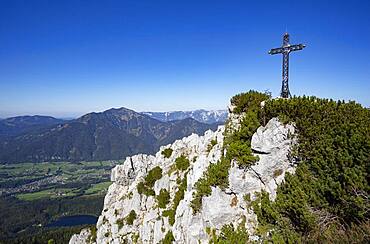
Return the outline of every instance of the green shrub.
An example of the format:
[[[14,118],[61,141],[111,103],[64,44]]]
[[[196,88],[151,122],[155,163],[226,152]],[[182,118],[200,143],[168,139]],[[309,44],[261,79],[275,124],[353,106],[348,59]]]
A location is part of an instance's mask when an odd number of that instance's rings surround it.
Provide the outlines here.
[[[153,189],[152,189],[156,181],[162,178],[162,169],[158,166],[148,172],[148,175],[144,178],[144,182],[139,182],[137,186],[137,189],[139,194],[143,194],[147,196],[155,196],[155,193]]]
[[[243,197],[243,198],[246,203],[250,203],[251,201],[251,196],[249,192],[247,195],[246,193]]]
[[[186,190],[187,184],[187,174],[186,176],[185,174],[184,179],[180,185],[179,184],[179,189],[176,191],[174,199],[174,208],[176,209],[180,201],[184,198],[184,194]]]
[[[167,217],[169,218],[169,222],[171,226],[175,223],[175,213],[176,213],[174,209],[171,209],[163,211],[163,217]]]
[[[213,139],[213,141],[212,139],[210,143],[207,147],[207,152],[210,152],[212,149],[217,143],[217,139]]]
[[[92,243],[96,242],[97,235],[97,231],[96,226],[92,226],[91,228],[90,226],[90,233],[91,233],[89,237],[88,238],[89,242]]]
[[[124,225],[124,219],[117,219],[116,222],[117,226],[118,224],[118,229],[121,229]]]
[[[182,180],[181,176],[178,176],[176,180],[176,184],[179,185],[181,184],[183,180]]]
[[[244,200],[246,204],[247,208],[251,208],[252,206],[251,196],[249,192],[247,195],[246,193],[243,197]]]
[[[170,158],[172,154],[173,150],[171,148],[167,148],[165,149],[160,153],[166,158]]]
[[[303,243],[369,243],[370,239],[370,221],[366,221],[357,224],[353,224],[346,229],[343,229],[340,223],[333,225],[329,228],[324,231],[322,229],[318,228],[311,232],[309,236],[302,236]]]
[[[188,159],[183,155],[179,156],[181,157],[176,158],[175,162],[177,169],[183,171],[187,169],[190,165],[190,163]]]
[[[259,106],[253,109],[251,107],[245,114],[240,124],[240,129],[234,132],[230,135],[226,135],[224,143],[224,146],[227,150],[226,156],[229,161],[233,159],[237,160],[238,165],[244,168],[250,167],[252,165],[257,161],[258,161],[258,157],[254,156],[251,147],[251,140],[253,135],[257,129],[260,125],[258,115],[260,110]]]
[[[139,194],[143,194],[145,190],[145,186],[143,182],[139,182],[137,185],[137,190]]]
[[[284,183],[278,187],[276,198],[274,202],[270,201],[267,193],[262,193],[252,205],[259,222],[259,233],[262,239],[267,242],[291,242],[334,243],[351,242],[351,236],[365,236],[369,231],[370,205],[368,198],[368,193],[370,189],[368,177],[370,161],[370,111],[353,102],[344,102],[305,96],[288,99],[278,99],[267,101],[259,116],[259,120],[263,123],[274,117],[278,117],[283,123],[294,122],[296,127],[298,144],[291,152],[290,158],[299,162],[294,175],[286,174]],[[366,243],[365,239],[358,238]]]
[[[170,225],[173,225],[175,222],[175,216],[177,208],[180,202],[184,197],[184,194],[186,190],[187,184],[187,174],[185,174],[184,177],[184,179],[179,186],[178,190],[176,191],[172,208],[170,210],[166,210],[163,212],[163,216],[165,217],[169,217],[169,221]]]
[[[164,244],[170,244],[174,242],[175,240],[175,239],[171,230],[167,232],[162,242]]]
[[[206,178],[202,178],[195,184],[196,190],[195,194],[194,192],[193,195],[193,199],[191,202],[191,206],[194,212],[195,213],[199,211],[202,205],[202,197],[211,195],[211,187]]]
[[[245,217],[244,219],[240,225],[235,229],[232,224],[224,225],[221,230],[221,232],[219,236],[216,235],[215,231],[211,232],[212,237],[209,243],[218,244],[227,244],[225,243],[242,244],[249,243],[249,236],[247,231],[245,227]]]
[[[212,231],[211,227],[207,226],[205,230],[208,235],[211,235],[211,229]]]
[[[244,143],[241,141],[230,142],[228,149],[228,154],[232,159],[236,159],[239,166],[246,168],[252,165],[259,160],[259,157],[253,155],[252,150],[249,144],[248,143]]]
[[[253,109],[259,108],[262,101],[268,100],[271,97],[267,94],[264,94],[259,92],[250,90],[249,92],[236,95],[231,99],[231,104],[235,106],[236,106],[233,111],[233,113],[237,113],[236,114],[249,111]]]
[[[280,122],[285,125],[292,121],[287,115],[283,114],[282,114],[278,116]]]
[[[145,182],[139,182],[137,186],[137,189],[139,194],[143,194],[147,196],[155,196],[155,193],[153,189],[151,188],[150,188],[143,183]]]
[[[211,195],[211,186],[217,186],[223,189],[227,187],[229,182],[228,179],[228,173],[230,166],[230,161],[224,157],[215,164],[210,164],[205,174],[195,185],[196,191],[193,195],[193,199],[191,203],[192,208],[195,213],[199,211],[201,207],[202,203],[202,197]]]
[[[157,196],[158,206],[161,208],[166,208],[166,206],[169,202],[170,198],[170,196],[169,192],[165,189],[161,189],[160,192],[161,193]]]
[[[158,166],[156,166],[156,167],[150,170],[144,180],[145,180],[145,185],[149,187],[153,187],[155,182],[160,179],[162,178],[162,169]]]
[[[129,211],[131,212],[126,216],[126,222],[128,225],[132,225],[137,216],[136,212],[133,210]]]
[[[132,235],[132,239],[133,243],[136,243],[134,244],[138,243],[139,235],[139,233],[133,233]]]

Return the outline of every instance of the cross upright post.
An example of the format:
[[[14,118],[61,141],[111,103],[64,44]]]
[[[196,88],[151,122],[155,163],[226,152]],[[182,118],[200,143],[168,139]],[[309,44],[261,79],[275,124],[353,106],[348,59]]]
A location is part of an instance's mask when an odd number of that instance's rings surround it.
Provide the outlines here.
[[[278,54],[283,54],[282,75],[282,83],[281,94],[280,94],[282,98],[287,98],[291,97],[291,95],[289,90],[289,86],[288,82],[289,78],[289,56],[290,52],[295,51],[301,50],[306,47],[304,44],[291,45],[289,41],[289,34],[285,33],[283,37],[283,43],[282,47],[270,49],[269,54],[273,55]]]

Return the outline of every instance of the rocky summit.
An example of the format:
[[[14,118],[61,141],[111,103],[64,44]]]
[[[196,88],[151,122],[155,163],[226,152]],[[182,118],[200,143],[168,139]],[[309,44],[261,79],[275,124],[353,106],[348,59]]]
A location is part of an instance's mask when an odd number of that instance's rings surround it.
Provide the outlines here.
[[[238,130],[244,114],[235,114],[231,113],[227,125],[218,127],[216,131],[208,131],[202,136],[193,134],[166,146],[162,146],[154,156],[150,155],[140,154],[126,158],[124,163],[115,167],[112,171],[111,178],[112,183],[105,198],[103,210],[98,220],[96,228],[84,229],[78,234],[73,235],[69,244],[86,243],[169,243],[173,241],[177,243],[208,243],[211,239],[220,234],[225,226],[241,227],[247,232],[249,240],[257,240],[256,229],[258,225],[257,216],[254,212],[251,203],[262,190],[269,193],[270,200],[274,200],[278,185],[283,182],[286,172],[294,173],[295,168],[288,156],[292,145],[296,143],[295,134],[295,127],[293,123],[285,124],[281,123],[278,118],[271,118],[265,126],[260,126],[253,135],[250,143],[253,154],[257,159],[256,163],[249,167],[240,167],[236,159],[232,160],[228,172],[228,187],[211,186],[211,193],[203,197],[200,208],[196,211],[193,206],[193,199],[199,185],[197,183],[206,173],[211,164],[217,164],[225,153],[224,141],[227,130]]]

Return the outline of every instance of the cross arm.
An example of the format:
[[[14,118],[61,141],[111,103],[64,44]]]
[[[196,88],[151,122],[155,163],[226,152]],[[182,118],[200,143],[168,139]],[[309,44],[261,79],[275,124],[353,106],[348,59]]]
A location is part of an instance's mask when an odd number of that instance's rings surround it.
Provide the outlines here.
[[[275,48],[271,49],[268,53],[272,55],[277,54],[283,53],[284,49],[285,48],[279,47],[281,48]]]
[[[298,45],[293,45],[289,46],[289,51],[296,51],[301,50],[306,47],[304,44],[296,44]]]

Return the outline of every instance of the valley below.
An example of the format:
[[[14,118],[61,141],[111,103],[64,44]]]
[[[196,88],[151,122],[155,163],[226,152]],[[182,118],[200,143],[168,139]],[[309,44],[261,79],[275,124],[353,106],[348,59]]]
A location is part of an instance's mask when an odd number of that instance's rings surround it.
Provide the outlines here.
[[[101,213],[105,194],[110,184],[110,173],[112,168],[122,162],[118,160],[110,161],[80,162],[79,163],[63,162],[27,163],[0,165],[0,242],[9,243],[26,243],[27,238],[31,238],[35,242],[43,242],[53,238],[59,239],[60,243],[65,243],[73,233],[84,227],[92,224],[92,220]],[[66,216],[75,216],[74,222],[78,225],[65,223]],[[57,224],[61,221],[63,226]]]
[[[176,140],[192,134],[201,134],[210,129],[216,129],[218,124],[223,123],[227,115],[227,111],[219,111],[215,112],[202,110],[183,112],[166,113],[169,117],[165,119],[158,118],[158,113],[141,114],[126,108],[110,109],[100,113],[90,113],[73,120],[62,120],[47,116],[20,116],[0,120],[0,243],[46,243],[52,239],[57,243],[67,243],[73,233],[77,233],[84,227],[95,226],[97,218],[102,211],[104,199],[108,188],[111,183],[110,179],[111,169],[118,164],[122,164],[125,157],[140,153],[153,153],[158,150],[160,146],[171,143]]]

